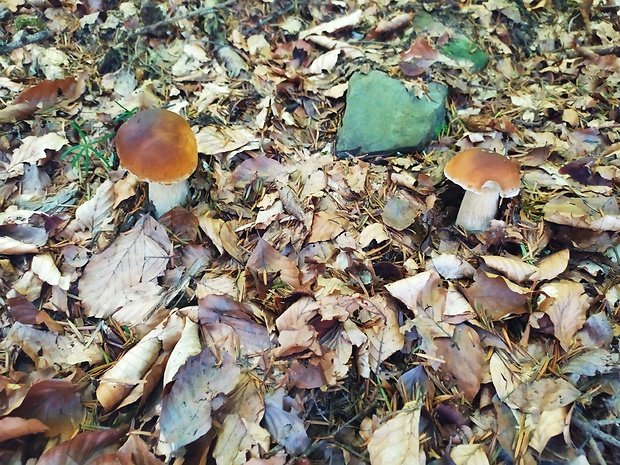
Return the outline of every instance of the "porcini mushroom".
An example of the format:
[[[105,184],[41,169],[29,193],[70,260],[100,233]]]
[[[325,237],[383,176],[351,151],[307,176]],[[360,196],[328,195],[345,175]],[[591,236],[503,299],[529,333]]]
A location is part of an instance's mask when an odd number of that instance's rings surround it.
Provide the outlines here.
[[[477,148],[471,148],[463,151],[454,156],[445,166],[444,173],[446,177],[466,190],[464,197],[458,212],[455,224],[470,232],[484,231],[488,229],[497,212],[500,197],[515,197],[520,191],[520,173],[518,165],[507,157],[493,151]]]
[[[155,207],[157,218],[174,207],[183,204],[189,192],[188,179],[197,167],[198,155],[196,138],[187,121],[180,115],[164,109],[148,109],[137,113],[120,126],[116,136],[115,143],[121,165],[149,185],[149,198]]]

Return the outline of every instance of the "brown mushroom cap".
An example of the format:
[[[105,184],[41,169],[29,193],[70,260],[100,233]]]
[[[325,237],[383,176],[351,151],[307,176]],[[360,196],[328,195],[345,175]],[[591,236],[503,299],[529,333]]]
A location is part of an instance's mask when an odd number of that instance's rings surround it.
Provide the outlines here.
[[[501,197],[513,197],[517,195],[521,184],[519,167],[515,162],[500,154],[492,151],[478,148],[471,148],[463,151],[454,156],[445,166],[444,173],[447,178],[467,190],[480,194],[484,188],[490,188],[494,186],[498,189]]]
[[[143,180],[165,184],[176,183],[189,177],[196,170],[198,159],[196,138],[187,121],[181,116],[173,112],[162,109],[148,109],[137,113],[119,127],[115,140],[116,147],[121,165]]]

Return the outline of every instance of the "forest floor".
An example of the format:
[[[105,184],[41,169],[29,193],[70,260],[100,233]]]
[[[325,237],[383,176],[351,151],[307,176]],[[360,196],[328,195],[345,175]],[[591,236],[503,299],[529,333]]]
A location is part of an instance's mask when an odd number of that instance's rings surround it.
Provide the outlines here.
[[[618,357],[620,282],[620,213],[617,196],[620,173],[620,2],[614,1],[320,1],[315,0],[212,3],[99,0],[0,0],[0,463],[5,464],[362,464],[620,464],[620,367]],[[335,144],[345,108],[349,77],[380,69],[422,98],[430,80],[448,87],[447,120],[425,150],[363,157],[337,157]],[[185,117],[196,135],[199,157],[186,204],[156,218],[149,203],[147,186],[118,164],[114,141],[117,129],[134,111],[164,107]],[[460,150],[476,146],[505,154],[521,166],[521,193],[501,202],[497,218],[485,232],[468,233],[454,223],[464,191],[444,177],[444,165]],[[446,47],[455,39],[470,46],[471,61]]]

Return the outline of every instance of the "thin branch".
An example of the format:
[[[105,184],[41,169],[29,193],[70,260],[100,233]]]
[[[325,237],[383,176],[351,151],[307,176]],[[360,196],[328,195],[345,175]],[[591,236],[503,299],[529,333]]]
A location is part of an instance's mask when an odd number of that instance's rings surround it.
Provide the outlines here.
[[[214,11],[225,8],[237,3],[237,0],[229,0],[214,6],[197,9],[187,14],[166,19],[153,24],[136,29],[128,35],[129,39],[151,32],[179,21],[205,15]]]
[[[48,30],[44,30],[28,35],[21,35],[15,40],[9,43],[5,43],[0,40],[0,54],[7,54],[17,49],[30,44],[43,41],[53,36],[52,31]]]

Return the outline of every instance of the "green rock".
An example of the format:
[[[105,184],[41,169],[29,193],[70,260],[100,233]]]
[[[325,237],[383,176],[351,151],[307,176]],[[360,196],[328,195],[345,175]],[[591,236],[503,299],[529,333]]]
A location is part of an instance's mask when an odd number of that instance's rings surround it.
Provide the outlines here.
[[[467,60],[473,63],[472,71],[478,71],[486,66],[489,60],[486,54],[474,43],[466,39],[461,38],[459,39],[452,39],[440,50],[443,54],[457,61]]]
[[[346,101],[346,108],[339,134],[336,149],[338,153],[348,153],[352,155],[375,154],[389,154],[401,150],[419,150],[426,146],[434,137],[437,131],[445,121],[445,101],[448,89],[442,84],[433,82],[428,84],[428,94],[422,98],[418,98],[407,90],[400,80],[391,78],[385,73],[374,70],[367,74],[356,73],[350,78]]]

